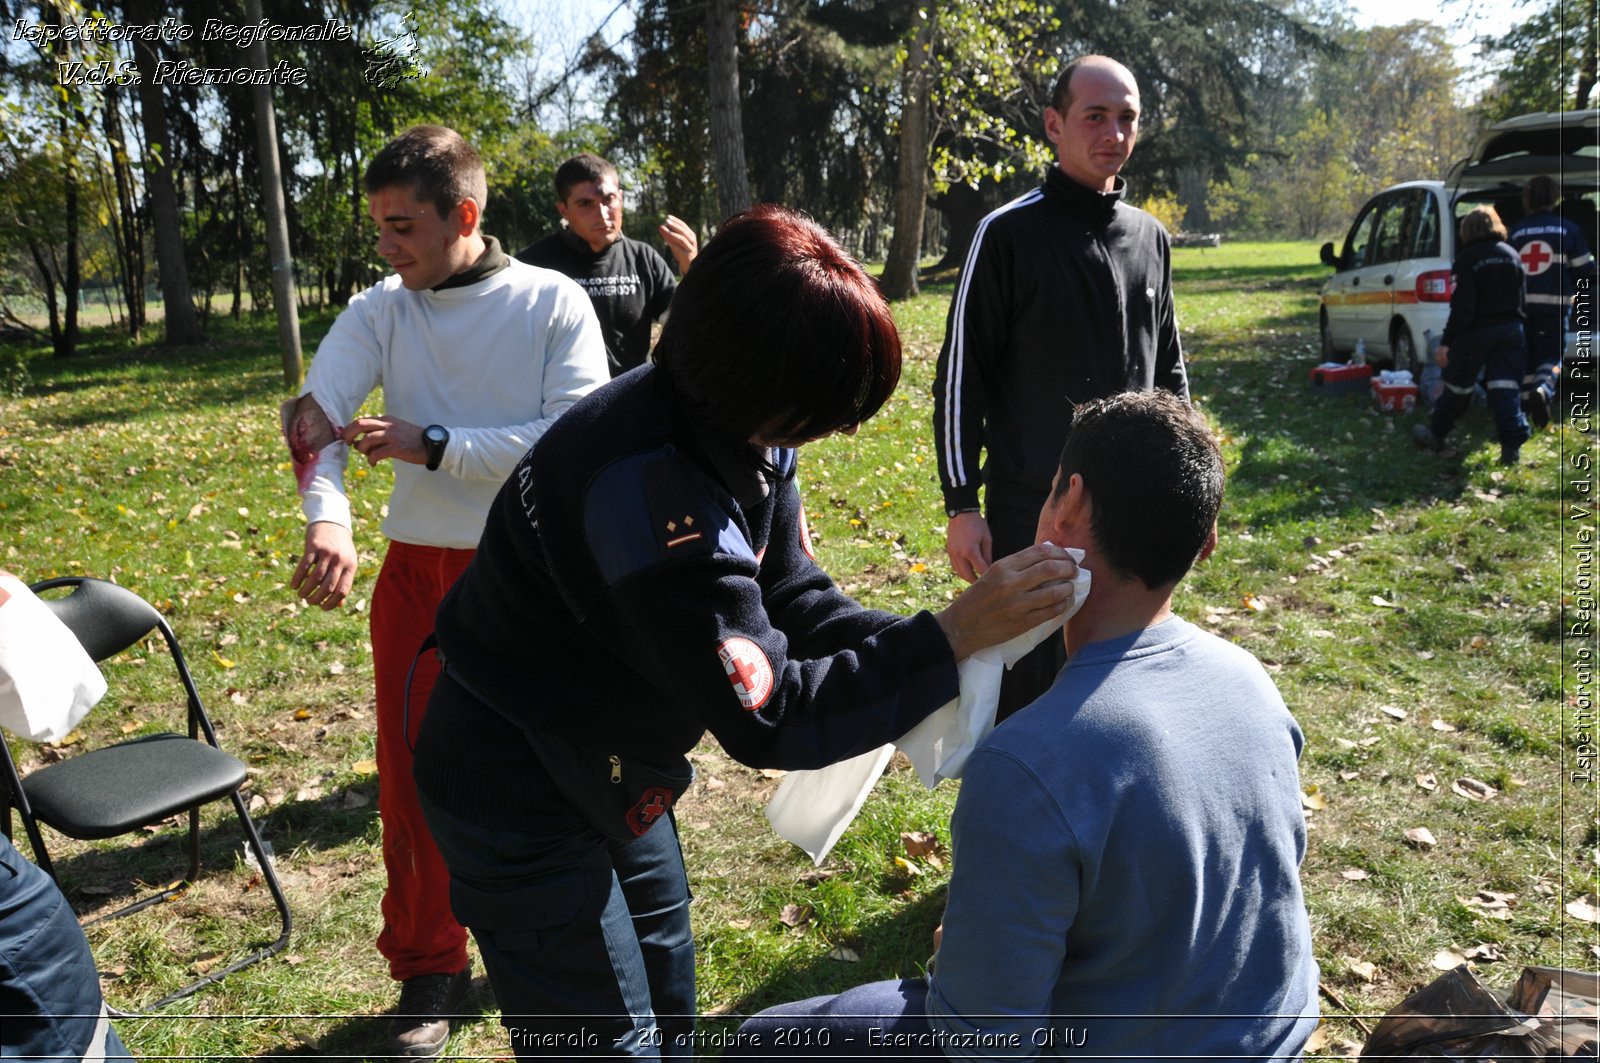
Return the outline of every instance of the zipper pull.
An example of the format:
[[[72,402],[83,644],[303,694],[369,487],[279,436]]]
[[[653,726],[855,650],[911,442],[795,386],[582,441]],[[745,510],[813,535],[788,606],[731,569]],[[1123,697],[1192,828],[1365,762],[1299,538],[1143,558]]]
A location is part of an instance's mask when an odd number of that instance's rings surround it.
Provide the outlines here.
[[[622,781],[622,763],[618,755],[612,754],[609,758],[611,766],[611,782],[616,785]]]

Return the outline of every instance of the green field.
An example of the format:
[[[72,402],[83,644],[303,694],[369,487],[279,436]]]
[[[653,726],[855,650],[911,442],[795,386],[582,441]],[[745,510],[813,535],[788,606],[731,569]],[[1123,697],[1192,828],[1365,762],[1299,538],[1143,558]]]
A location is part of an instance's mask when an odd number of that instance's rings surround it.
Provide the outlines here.
[[[1599,893],[1600,827],[1594,783],[1577,780],[1592,641],[1562,636],[1591,598],[1575,536],[1595,523],[1573,481],[1597,445],[1587,421],[1539,433],[1516,468],[1500,469],[1486,410],[1469,415],[1452,456],[1421,454],[1409,442],[1410,417],[1380,414],[1367,399],[1311,391],[1317,289],[1325,273],[1312,244],[1242,244],[1175,253],[1176,294],[1195,398],[1222,438],[1231,476],[1217,553],[1179,589],[1178,612],[1249,649],[1267,665],[1308,737],[1301,766],[1311,843],[1303,874],[1324,983],[1353,1012],[1378,1016],[1435,975],[1439,953],[1469,954],[1486,983],[1508,986],[1526,963],[1595,969],[1600,943],[1580,901]],[[288,587],[303,528],[275,408],[284,395],[270,317],[239,326],[214,323],[212,346],[171,352],[93,335],[74,361],[21,351],[29,384],[0,402],[0,565],[31,581],[63,573],[108,576],[148,597],[171,617],[229,749],[251,764],[251,792],[295,909],[296,933],[286,952],[162,1013],[118,1024],[137,1056],[364,1055],[381,1051],[394,990],[374,949],[381,882],[365,608],[383,545],[377,528],[391,478],[385,465],[350,480],[362,567],[349,611],[301,609]],[[760,812],[776,774],[741,768],[708,742],[698,751],[700,781],[680,808],[700,945],[701,1008],[713,1016],[921,969],[949,875],[947,823],[956,788],[924,792],[908,770],[892,771],[822,869],[768,831]],[[858,435],[808,446],[799,473],[822,564],[863,603],[903,611],[937,605],[961,590],[944,560],[929,395],[951,285],[945,281],[896,309],[910,353],[898,394]],[[93,933],[113,1003],[146,1000],[263,933],[269,907],[226,822],[205,833],[215,872],[179,901]],[[171,823],[151,832],[130,858],[60,843],[58,869],[82,912],[178,870],[183,832]],[[84,728],[84,744],[166,726],[165,663],[144,646],[105,666],[113,691]],[[459,1027],[450,1049],[462,1057],[504,1053],[491,995],[481,978],[473,999],[484,1015]],[[1364,1035],[1337,1004],[1324,1000],[1326,1051],[1345,1055]],[[934,832],[944,845],[930,856],[908,854],[901,832]],[[72,752],[13,743],[25,765]],[[331,319],[302,322],[309,350]],[[1418,849],[1404,835],[1422,826],[1438,844]]]

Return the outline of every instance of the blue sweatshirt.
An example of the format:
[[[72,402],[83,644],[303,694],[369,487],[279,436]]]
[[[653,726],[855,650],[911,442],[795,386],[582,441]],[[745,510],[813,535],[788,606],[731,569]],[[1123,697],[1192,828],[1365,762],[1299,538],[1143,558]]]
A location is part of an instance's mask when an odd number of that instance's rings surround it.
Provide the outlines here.
[[[1317,1023],[1317,971],[1298,873],[1306,842],[1297,769],[1303,737],[1263,668],[1247,652],[1174,617],[1147,630],[1080,648],[1047,694],[992,732],[968,762],[952,824],[954,864],[940,950],[928,1000],[929,1022],[949,1036],[947,1054],[980,1058],[1015,1056],[1248,1058],[1296,1055]]]

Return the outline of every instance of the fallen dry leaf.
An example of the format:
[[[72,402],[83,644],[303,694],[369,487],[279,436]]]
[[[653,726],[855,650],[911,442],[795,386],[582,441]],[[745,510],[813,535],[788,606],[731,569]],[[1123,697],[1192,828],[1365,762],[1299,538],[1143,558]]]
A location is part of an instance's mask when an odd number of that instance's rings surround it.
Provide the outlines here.
[[[1403,835],[1408,845],[1421,849],[1428,849],[1437,845],[1437,840],[1430,830],[1424,826],[1407,830]]]
[[[1503,952],[1498,944],[1490,943],[1482,943],[1464,952],[1464,957],[1469,960],[1480,960],[1486,962],[1494,962],[1503,959]]]
[[[1406,720],[1408,715],[1405,710],[1395,706],[1384,705],[1379,707],[1382,712],[1391,717],[1397,720]]]
[[[730,919],[727,925],[732,928],[741,930],[748,929],[752,926],[754,921],[748,918]]]
[[[1358,771],[1341,771],[1338,776],[1341,781],[1348,782],[1359,778],[1360,774]]]
[[[791,903],[784,905],[780,913],[780,922],[784,925],[797,928],[806,925],[811,919],[814,913],[813,906]]]
[[[1455,726],[1442,719],[1436,718],[1431,721],[1430,726],[1433,730],[1446,733],[1453,732],[1458,730]]]
[[[911,858],[925,857],[937,851],[939,846],[939,840],[936,832],[916,831],[914,832],[901,832],[900,838],[905,850],[906,855]]]
[[[368,806],[371,802],[370,798],[356,790],[347,790],[340,804],[340,808],[344,810],[353,810]]]
[[[852,949],[845,947],[836,947],[828,953],[828,958],[835,960],[854,963],[860,961],[860,957],[858,953]]]
[[[894,865],[899,869],[909,875],[916,876],[923,874],[921,869],[904,857],[896,856],[893,861]]]
[[[1369,961],[1350,962],[1348,966],[1351,972],[1370,984],[1376,980],[1377,968],[1375,964]]]
[[[312,713],[307,709],[302,708],[295,711],[292,718],[297,721],[305,721],[311,719]]]
[[[1242,597],[1242,603],[1248,610],[1259,612],[1267,610],[1267,604],[1265,600],[1253,594],[1247,593]]]
[[[1326,809],[1328,801],[1318,792],[1317,787],[1313,786],[1301,793],[1301,802],[1303,809],[1318,811]]]
[[[1600,923],[1600,908],[1596,907],[1594,895],[1587,895],[1582,898],[1568,903],[1565,907],[1566,912],[1574,918],[1587,923]]]
[[[1415,778],[1416,783],[1420,788],[1431,792],[1437,788],[1437,779],[1434,773],[1418,773]]]
[[[1382,608],[1397,608],[1396,603],[1390,601],[1379,595],[1374,595],[1369,599],[1372,605]]]
[[[292,966],[298,966],[304,962],[304,957],[297,954],[287,954],[282,957],[283,962]]]
[[[355,762],[352,766],[352,770],[356,773],[362,775],[369,775],[376,774],[378,770],[378,765],[375,759],[366,759]]]
[[[1466,962],[1466,958],[1459,953],[1449,950],[1441,950],[1433,957],[1431,964],[1434,969],[1445,971],[1453,970]]]
[[[1365,870],[1358,868],[1349,868],[1341,872],[1341,877],[1349,881],[1359,881],[1367,879],[1370,875]]]
[[[1486,783],[1469,777],[1461,777],[1454,781],[1451,786],[1452,791],[1461,796],[1474,801],[1487,801],[1498,795],[1499,791]]]
[[[1326,1048],[1328,1039],[1326,1028],[1319,1024],[1302,1047],[1302,1052],[1308,1055],[1321,1052]]]

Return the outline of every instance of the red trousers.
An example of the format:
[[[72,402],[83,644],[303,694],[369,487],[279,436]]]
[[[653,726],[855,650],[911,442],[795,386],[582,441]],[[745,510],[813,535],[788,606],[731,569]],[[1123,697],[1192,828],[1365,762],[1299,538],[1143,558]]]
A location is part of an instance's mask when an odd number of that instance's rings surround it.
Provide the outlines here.
[[[437,657],[431,650],[417,659],[418,648],[434,628],[435,613],[442,597],[471,561],[474,551],[390,542],[373,594],[370,624],[375,673],[380,816],[387,887],[380,906],[385,924],[377,940],[377,949],[389,962],[391,978],[402,981],[419,975],[456,972],[467,966],[466,933],[451,914],[448,872],[421,814],[413,778],[411,750],[438,673]],[[407,721],[405,684],[414,660],[417,666],[411,685]]]

